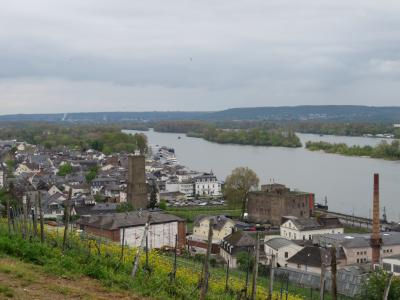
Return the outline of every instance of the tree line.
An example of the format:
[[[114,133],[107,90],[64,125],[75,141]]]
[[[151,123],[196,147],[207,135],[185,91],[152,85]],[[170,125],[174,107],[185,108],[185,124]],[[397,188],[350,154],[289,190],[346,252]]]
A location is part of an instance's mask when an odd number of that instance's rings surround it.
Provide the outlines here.
[[[191,137],[195,137],[202,138],[208,141],[219,143],[224,143],[250,145],[271,146],[296,147],[301,147],[301,142],[292,129],[271,125],[263,125],[252,129],[250,124],[246,122],[237,128],[234,123],[225,122],[221,124],[214,124],[201,121],[165,121],[154,124],[154,130],[160,132],[165,132],[184,133]]]
[[[120,125],[115,125],[77,124],[67,125],[44,123],[33,123],[9,124],[6,126],[2,126],[0,132],[0,140],[14,139],[36,145],[41,145],[48,149],[56,150],[65,146],[69,148],[84,151],[91,149],[97,150],[107,154],[118,152],[124,152],[131,153],[138,150],[144,154],[147,150],[147,137],[143,134],[138,134],[130,135],[120,131],[125,128]]]
[[[317,142],[312,142],[310,141],[306,143],[306,148],[312,151],[319,151],[321,150],[327,153],[334,153],[349,156],[366,156],[376,158],[391,160],[400,160],[400,140],[395,140],[389,144],[387,141],[383,141],[374,147],[369,145],[365,146],[353,145],[355,146],[349,146],[343,143],[339,143]]]

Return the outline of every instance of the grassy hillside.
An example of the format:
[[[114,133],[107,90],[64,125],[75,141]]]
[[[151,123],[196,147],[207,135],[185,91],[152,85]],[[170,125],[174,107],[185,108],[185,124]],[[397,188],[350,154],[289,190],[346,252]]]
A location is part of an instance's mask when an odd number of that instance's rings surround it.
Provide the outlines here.
[[[199,279],[201,275],[201,265],[197,264],[197,269],[191,260],[180,257],[175,280],[171,280],[172,259],[155,251],[149,253],[149,265],[146,264],[145,255],[141,255],[138,272],[134,278],[131,277],[132,263],[136,254],[136,249],[130,248],[125,248],[124,255],[121,255],[121,247],[113,243],[108,243],[88,237],[83,237],[70,234],[66,249],[62,252],[62,242],[55,235],[48,232],[44,244],[35,238],[29,239],[23,239],[18,231],[11,235],[7,234],[7,226],[3,222],[0,226],[0,254],[18,258],[28,263],[40,266],[45,273],[68,279],[72,278],[80,280],[86,278],[97,279],[101,285],[109,289],[130,291],[141,297],[150,297],[156,299],[199,299]],[[245,281],[245,274],[241,273],[233,275],[229,278],[229,290],[225,289],[224,269],[220,268],[211,268],[207,299],[236,299],[243,289]],[[259,278],[257,299],[265,299],[267,295],[265,279]],[[305,297],[294,295],[303,292],[307,294],[308,290],[291,287],[288,300],[298,300]],[[12,287],[2,286],[3,293],[10,296],[17,292]],[[29,276],[29,273],[22,273],[22,276]],[[66,294],[74,291],[64,290]],[[103,295],[100,290],[97,295]]]
[[[23,300],[40,299],[84,299],[100,300],[115,299],[126,299],[137,300],[146,298],[132,295],[132,292],[128,292],[120,290],[118,291],[107,288],[103,286],[96,280],[85,277],[61,277],[53,275],[46,271],[45,267],[23,262],[15,258],[3,255],[0,259],[0,299],[19,299]]]

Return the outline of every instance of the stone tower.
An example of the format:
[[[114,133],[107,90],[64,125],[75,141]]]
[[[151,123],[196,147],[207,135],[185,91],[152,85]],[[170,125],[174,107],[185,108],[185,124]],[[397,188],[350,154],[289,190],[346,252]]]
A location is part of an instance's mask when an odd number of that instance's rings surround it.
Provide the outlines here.
[[[145,157],[141,155],[130,155],[128,159],[128,187],[127,202],[131,203],[135,209],[147,208],[148,204],[147,186],[146,182],[145,165]]]

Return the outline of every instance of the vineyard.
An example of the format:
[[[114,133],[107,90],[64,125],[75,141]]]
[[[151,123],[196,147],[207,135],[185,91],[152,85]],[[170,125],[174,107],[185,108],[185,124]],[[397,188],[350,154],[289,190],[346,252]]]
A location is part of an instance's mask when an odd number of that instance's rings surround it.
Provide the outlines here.
[[[37,238],[33,236],[23,238],[20,234],[14,233],[9,234],[4,220],[0,226],[0,253],[19,258],[23,261],[43,266],[46,272],[59,276],[75,278],[81,276],[86,276],[97,279],[105,286],[111,289],[124,290],[130,290],[136,294],[157,299],[199,299],[201,271],[200,265],[193,264],[180,258],[175,276],[173,276],[173,259],[154,250],[140,256],[139,270],[133,279],[131,275],[132,265],[137,249],[126,247],[73,233],[68,235],[68,242],[63,252],[61,235],[57,235],[55,231],[46,231],[45,239],[43,243]],[[230,275],[227,286],[223,272],[212,272],[209,281],[207,299],[246,299],[244,290],[245,280],[236,275]],[[295,300],[304,298],[296,295],[276,292],[273,299],[284,299]],[[257,289],[257,299],[267,299],[266,285],[259,285]]]

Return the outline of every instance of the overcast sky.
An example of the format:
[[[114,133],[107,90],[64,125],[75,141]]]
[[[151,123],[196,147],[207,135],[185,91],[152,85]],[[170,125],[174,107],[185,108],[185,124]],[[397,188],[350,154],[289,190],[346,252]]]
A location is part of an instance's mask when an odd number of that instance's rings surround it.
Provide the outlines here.
[[[190,110],[215,110],[233,107],[320,104],[400,105],[400,1],[352,0],[275,0],[180,0],[141,1],[127,0],[49,0],[38,1],[0,0],[0,114],[21,113],[99,111]]]

